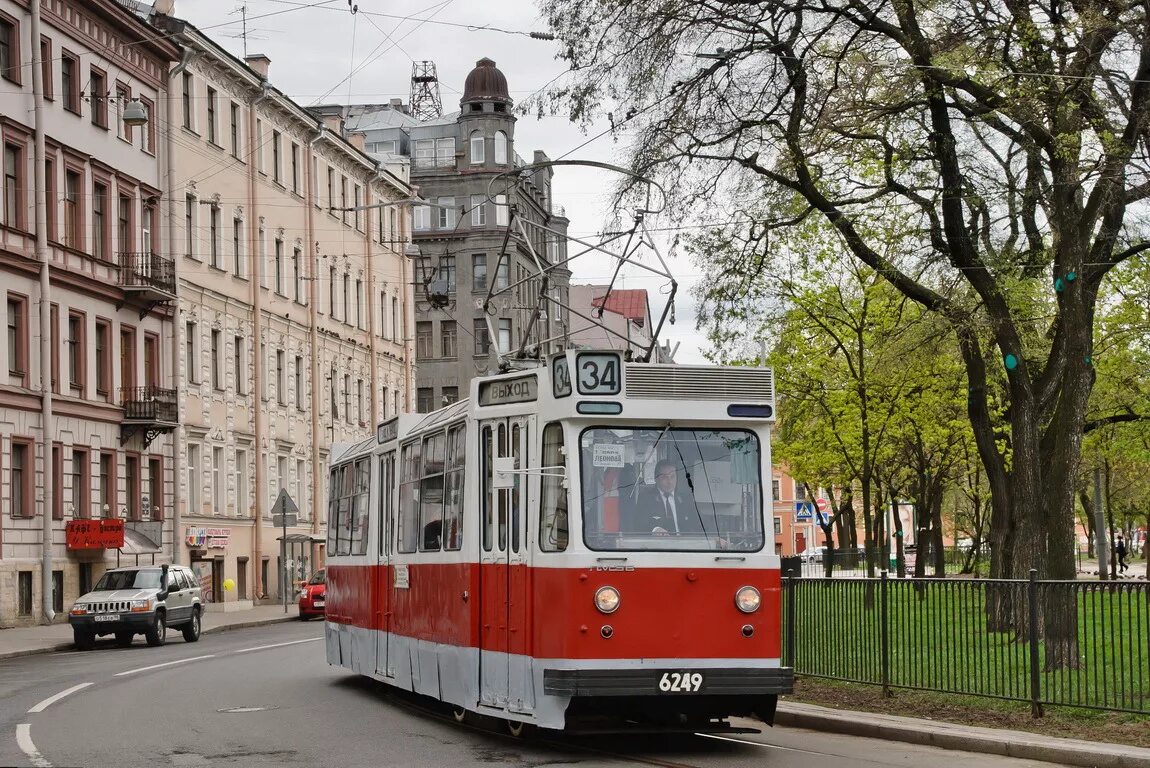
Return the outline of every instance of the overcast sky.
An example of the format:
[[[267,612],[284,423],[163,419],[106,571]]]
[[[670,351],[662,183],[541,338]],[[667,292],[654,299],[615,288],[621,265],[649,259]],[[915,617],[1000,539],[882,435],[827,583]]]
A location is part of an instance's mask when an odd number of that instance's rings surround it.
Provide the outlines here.
[[[305,106],[319,103],[382,102],[395,98],[409,99],[412,61],[436,62],[444,113],[458,111],[464,79],[479,58],[491,57],[507,78],[512,98],[520,104],[566,70],[555,57],[558,44],[515,33],[547,30],[532,0],[358,0],[358,14],[351,14],[347,0],[176,0],[176,15],[190,21],[238,57],[244,55],[242,8],[247,8],[247,53],[263,53],[271,59],[270,79],[275,86]],[[526,159],[538,148],[550,157],[619,163],[621,146],[609,133],[582,145],[605,129],[605,123],[583,132],[561,116],[539,120],[521,115],[516,127],[516,151]],[[605,192],[619,177],[594,169],[556,168],[553,197],[571,219],[570,233],[583,237],[602,231],[615,213]],[[686,255],[668,263],[680,286],[675,306],[678,322],[661,336],[680,347],[675,358],[680,363],[703,362],[699,349],[706,341],[694,329],[694,308],[689,289],[699,278]],[[647,288],[656,319],[665,302],[665,282],[636,270],[625,273],[622,287]],[[572,263],[575,282],[608,282],[613,266],[608,259],[583,258]],[[647,221],[652,228],[670,224],[657,218]]]

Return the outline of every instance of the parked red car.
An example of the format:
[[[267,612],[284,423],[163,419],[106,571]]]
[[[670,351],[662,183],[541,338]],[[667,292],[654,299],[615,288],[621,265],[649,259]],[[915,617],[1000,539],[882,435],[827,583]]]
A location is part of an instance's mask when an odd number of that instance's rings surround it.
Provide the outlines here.
[[[300,620],[306,620],[315,617],[323,617],[325,613],[325,606],[326,586],[324,569],[320,569],[314,573],[307,583],[301,587],[298,603]]]

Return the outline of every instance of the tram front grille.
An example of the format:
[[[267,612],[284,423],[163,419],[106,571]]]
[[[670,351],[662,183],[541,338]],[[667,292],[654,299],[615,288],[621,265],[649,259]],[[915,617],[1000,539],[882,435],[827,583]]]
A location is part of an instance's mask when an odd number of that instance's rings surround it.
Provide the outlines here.
[[[658,365],[629,365],[626,371],[626,395],[630,398],[650,398],[688,400],[712,400],[742,402],[774,402],[773,373],[770,369],[757,368],[737,369],[718,369],[696,366]]]

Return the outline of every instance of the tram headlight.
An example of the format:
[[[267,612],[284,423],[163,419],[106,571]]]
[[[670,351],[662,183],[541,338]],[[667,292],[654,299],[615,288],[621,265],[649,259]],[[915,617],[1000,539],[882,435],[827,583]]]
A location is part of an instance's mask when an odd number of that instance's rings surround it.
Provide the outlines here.
[[[599,611],[605,614],[609,614],[615,612],[619,607],[621,598],[618,590],[611,586],[604,586],[597,590],[594,598],[596,607]]]
[[[751,586],[744,586],[737,591],[735,597],[735,603],[739,610],[745,613],[752,613],[758,610],[761,604],[761,596],[758,590]]]

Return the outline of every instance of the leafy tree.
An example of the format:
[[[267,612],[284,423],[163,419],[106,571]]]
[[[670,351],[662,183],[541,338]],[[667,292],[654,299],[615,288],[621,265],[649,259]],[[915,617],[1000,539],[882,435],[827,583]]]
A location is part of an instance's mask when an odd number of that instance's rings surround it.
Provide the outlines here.
[[[1150,20],[1146,4],[1100,0],[1072,3],[970,2],[966,0],[801,0],[785,3],[738,0],[542,0],[542,6],[574,74],[549,97],[579,121],[609,109],[636,132],[631,154],[632,170],[668,181],[673,209],[687,216],[720,200],[738,221],[729,228],[742,238],[741,258],[711,297],[709,310],[720,320],[733,310],[773,257],[772,237],[815,216],[834,228],[848,251],[912,300],[947,321],[958,341],[968,383],[968,414],[992,495],[992,575],[1074,578],[1074,492],[1094,368],[1094,318],[1100,290],[1111,269],[1150,248],[1136,212],[1146,209],[1150,106]],[[1049,599],[1044,611],[1047,666],[1077,665],[1075,607]],[[995,430],[990,396],[995,376],[1002,376],[1007,432]],[[912,221],[897,251],[887,250],[884,222],[897,215]]]

